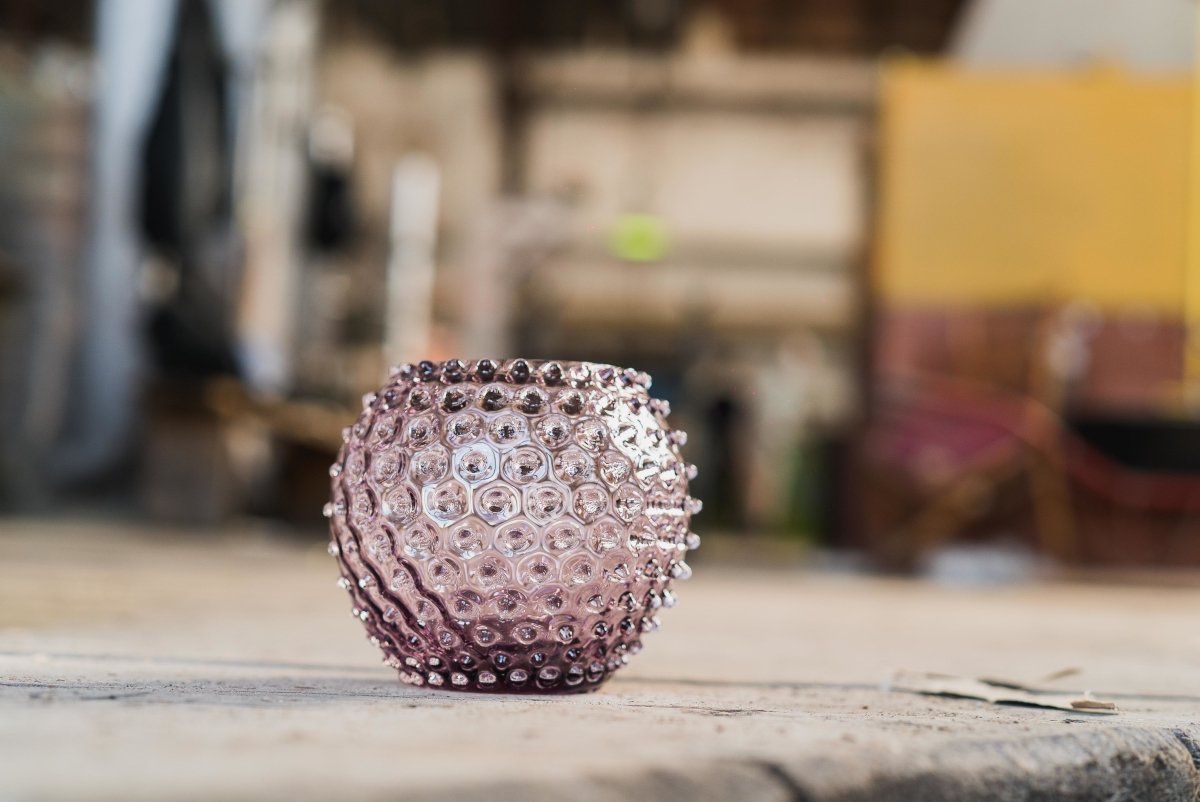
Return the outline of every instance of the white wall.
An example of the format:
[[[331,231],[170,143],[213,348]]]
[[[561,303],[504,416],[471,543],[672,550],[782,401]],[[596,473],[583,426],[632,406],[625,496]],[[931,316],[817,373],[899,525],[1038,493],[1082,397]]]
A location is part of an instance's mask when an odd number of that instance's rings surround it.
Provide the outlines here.
[[[1098,61],[1115,61],[1141,69],[1173,71],[1189,70],[1194,60],[1197,4],[1191,0],[975,0],[955,37],[952,52],[966,63],[991,66],[1068,67]]]

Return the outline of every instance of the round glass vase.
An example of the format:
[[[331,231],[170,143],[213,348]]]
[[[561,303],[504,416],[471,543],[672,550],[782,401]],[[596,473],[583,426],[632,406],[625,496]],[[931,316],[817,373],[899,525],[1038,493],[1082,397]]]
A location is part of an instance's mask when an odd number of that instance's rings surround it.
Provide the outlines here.
[[[344,444],[331,470],[332,499],[325,509],[331,528],[330,552],[341,566],[339,584],[351,594],[354,614],[404,683],[476,692],[567,693],[593,690],[642,648],[642,635],[658,628],[660,608],[674,606],[673,581],[691,575],[683,556],[700,542],[688,525],[701,504],[687,494],[695,470],[679,454],[687,436],[667,426],[668,404],[650,396],[648,375],[595,363],[515,359],[502,362],[484,359],[399,366],[382,389],[365,397],[362,415],[343,434]]]

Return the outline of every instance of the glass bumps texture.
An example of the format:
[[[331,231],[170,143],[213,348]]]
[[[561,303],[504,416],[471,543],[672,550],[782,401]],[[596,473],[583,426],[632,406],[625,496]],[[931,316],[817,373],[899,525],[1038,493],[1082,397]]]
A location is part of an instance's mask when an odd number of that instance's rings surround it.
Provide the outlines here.
[[[688,525],[700,502],[687,494],[695,469],[680,457],[685,434],[667,427],[668,404],[650,397],[648,375],[600,364],[516,359],[433,362],[398,366],[384,388],[365,397],[362,416],[343,432],[344,445],[331,471],[332,499],[325,509],[331,529],[330,553],[337,559],[354,615],[406,684],[482,692],[567,693],[592,690],[642,648],[642,635],[658,628],[660,609],[675,604],[670,584],[691,574],[683,557],[700,542]]]

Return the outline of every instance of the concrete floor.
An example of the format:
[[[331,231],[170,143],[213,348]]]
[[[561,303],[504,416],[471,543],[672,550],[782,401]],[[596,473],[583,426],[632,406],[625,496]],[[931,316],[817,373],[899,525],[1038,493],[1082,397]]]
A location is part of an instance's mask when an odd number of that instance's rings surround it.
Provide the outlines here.
[[[1195,799],[1200,791],[1200,587],[1048,582],[954,589],[915,582],[697,563],[696,577],[679,587],[680,602],[632,664],[596,694],[564,698],[480,697],[402,687],[366,641],[321,544],[305,546],[246,528],[214,533],[182,533],[79,522],[0,521],[0,799],[325,798],[433,798],[1122,799]],[[1120,705],[1116,716],[996,705],[884,690],[898,668],[1006,678],[1059,690],[1089,690]],[[1039,679],[1068,667],[1079,672],[1052,682]]]

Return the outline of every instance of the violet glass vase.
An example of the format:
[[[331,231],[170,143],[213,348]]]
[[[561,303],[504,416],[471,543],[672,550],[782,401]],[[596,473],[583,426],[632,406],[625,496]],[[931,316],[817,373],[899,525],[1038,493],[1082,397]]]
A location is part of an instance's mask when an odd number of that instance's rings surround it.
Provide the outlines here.
[[[332,470],[330,553],[337,557],[355,615],[405,683],[480,692],[567,693],[592,690],[640,649],[642,635],[659,627],[658,609],[674,605],[671,581],[691,575],[683,555],[700,544],[688,523],[701,504],[686,492],[696,470],[679,456],[686,435],[667,427],[668,404],[648,396],[649,376],[600,364],[515,359],[502,363],[487,359],[400,366],[383,389],[364,398],[364,413],[344,434],[344,445]]]

